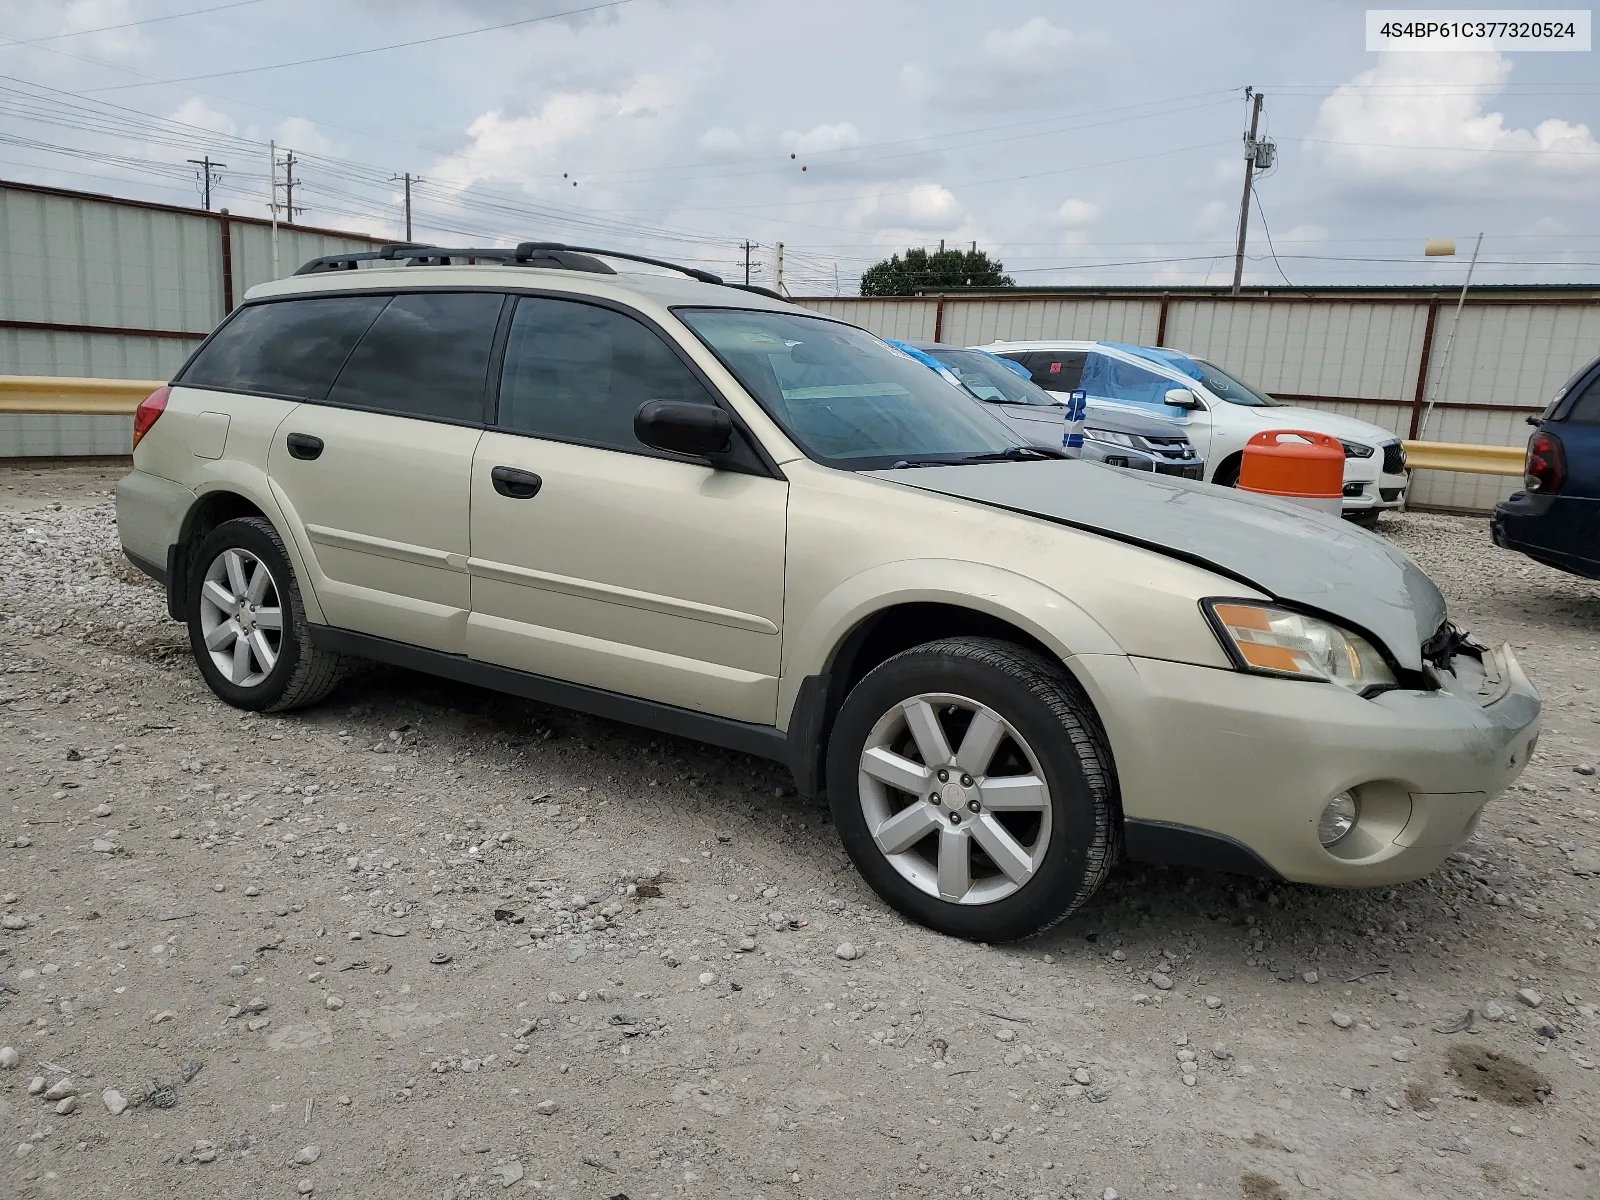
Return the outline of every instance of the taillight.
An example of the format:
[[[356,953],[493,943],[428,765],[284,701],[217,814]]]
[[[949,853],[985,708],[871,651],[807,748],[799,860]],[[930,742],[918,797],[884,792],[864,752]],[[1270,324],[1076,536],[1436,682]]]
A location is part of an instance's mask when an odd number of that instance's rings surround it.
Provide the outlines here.
[[[1553,434],[1542,431],[1531,436],[1528,446],[1525,469],[1524,487],[1529,493],[1552,494],[1559,492],[1565,481],[1564,449],[1559,439]]]
[[[134,416],[132,441],[135,448],[165,410],[171,387],[164,385],[153,392],[140,403],[136,409]]]

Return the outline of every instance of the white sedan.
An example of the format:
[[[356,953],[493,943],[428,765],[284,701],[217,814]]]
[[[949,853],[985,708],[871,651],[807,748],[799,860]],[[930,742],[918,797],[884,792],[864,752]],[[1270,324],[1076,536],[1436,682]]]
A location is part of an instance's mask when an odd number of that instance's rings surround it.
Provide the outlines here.
[[[1346,451],[1342,508],[1346,516],[1374,524],[1380,511],[1400,508],[1408,485],[1403,445],[1397,435],[1379,426],[1331,412],[1283,404],[1206,360],[1175,350],[1090,341],[1048,340],[992,343],[981,348],[1026,366],[1036,384],[1055,392],[1087,391],[1090,410],[1130,409],[1178,420],[1207,465],[1207,481],[1230,487],[1238,482],[1243,449],[1252,435],[1269,429],[1302,428],[1338,438]],[[1182,408],[1169,403],[1173,389],[1191,393]]]

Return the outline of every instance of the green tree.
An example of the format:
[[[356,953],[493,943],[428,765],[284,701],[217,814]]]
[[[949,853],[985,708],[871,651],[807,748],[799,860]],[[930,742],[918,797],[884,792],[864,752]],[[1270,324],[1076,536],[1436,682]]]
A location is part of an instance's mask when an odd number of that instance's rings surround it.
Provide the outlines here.
[[[897,254],[870,267],[861,275],[860,292],[862,296],[901,296],[914,294],[920,290],[936,290],[944,288],[1015,286],[1014,278],[1003,274],[1003,264],[990,259],[982,250],[942,249],[931,253],[923,248],[907,249],[903,257]]]

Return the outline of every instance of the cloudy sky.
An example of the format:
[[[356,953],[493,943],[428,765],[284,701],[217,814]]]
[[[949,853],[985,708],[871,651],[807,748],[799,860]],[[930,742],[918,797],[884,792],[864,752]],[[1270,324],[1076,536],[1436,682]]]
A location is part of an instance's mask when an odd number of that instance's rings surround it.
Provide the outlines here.
[[[1363,4],[1332,0],[1073,3],[1036,0],[622,0],[31,0],[0,6],[0,177],[182,204],[199,203],[191,157],[224,161],[215,204],[249,215],[266,213],[269,138],[294,151],[300,223],[398,236],[402,231],[400,173],[414,173],[415,236],[460,245],[543,238],[632,249],[741,276],[747,239],[757,282],[770,280],[776,242],[785,244],[785,281],[796,294],[854,293],[860,270],[893,249],[977,242],[1024,284],[1226,283],[1240,198],[1247,85],[1265,92],[1265,132],[1277,142],[1280,163],[1258,181],[1245,280],[1260,283],[1459,282],[1465,262],[1420,257],[1425,238],[1484,236],[1481,280],[1575,282],[1600,279],[1600,78],[1594,53],[1371,54],[1364,50]]]

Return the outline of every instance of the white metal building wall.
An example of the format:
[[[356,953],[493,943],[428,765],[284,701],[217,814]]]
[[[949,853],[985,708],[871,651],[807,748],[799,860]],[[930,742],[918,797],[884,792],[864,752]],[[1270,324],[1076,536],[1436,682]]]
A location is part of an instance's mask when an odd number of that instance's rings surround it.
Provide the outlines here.
[[[0,184],[0,374],[77,376],[158,380],[169,378],[225,313],[220,215],[115,200],[109,197]],[[127,454],[131,449],[131,423],[124,417],[0,414],[0,457]],[[242,300],[248,288],[271,277],[271,229],[264,224],[235,218],[229,220],[233,302]],[[373,239],[284,226],[279,231],[279,271],[286,276],[312,257],[371,249]]]

